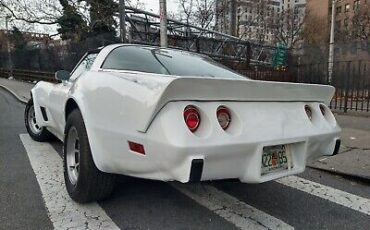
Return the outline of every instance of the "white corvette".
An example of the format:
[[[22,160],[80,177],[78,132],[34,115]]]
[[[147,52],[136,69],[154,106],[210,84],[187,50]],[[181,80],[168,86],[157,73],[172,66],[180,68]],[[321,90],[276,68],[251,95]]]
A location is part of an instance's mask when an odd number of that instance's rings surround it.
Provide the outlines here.
[[[53,135],[64,142],[64,173],[66,186],[71,198],[78,202],[86,202],[105,198],[113,191],[116,174],[166,181],[178,181],[183,182],[238,178],[241,182],[259,183],[303,172],[308,158],[337,154],[340,143],[339,134],[340,128],[327,105],[335,92],[333,86],[256,81],[240,75],[203,56],[183,51],[146,46],[117,44],[87,53],[77,65],[71,74],[65,71],[58,71],[55,76],[62,83],[39,82],[32,90],[32,98],[27,105],[25,113],[25,123],[30,136],[37,141],[48,141]]]

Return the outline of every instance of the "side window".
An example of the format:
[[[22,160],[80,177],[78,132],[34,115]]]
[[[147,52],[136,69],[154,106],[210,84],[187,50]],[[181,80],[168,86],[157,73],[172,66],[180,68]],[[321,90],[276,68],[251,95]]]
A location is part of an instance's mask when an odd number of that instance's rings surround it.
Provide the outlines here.
[[[91,69],[91,67],[95,60],[98,54],[99,53],[91,53],[93,54],[88,54],[79,64],[75,69],[73,73],[71,78],[74,79],[78,78],[80,75],[87,71]]]

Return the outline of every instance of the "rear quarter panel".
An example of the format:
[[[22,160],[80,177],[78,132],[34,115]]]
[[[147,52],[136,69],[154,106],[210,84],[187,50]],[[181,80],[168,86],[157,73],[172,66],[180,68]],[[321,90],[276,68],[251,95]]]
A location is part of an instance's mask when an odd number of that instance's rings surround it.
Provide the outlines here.
[[[127,162],[125,174],[134,171],[147,173],[155,168],[150,157],[143,157],[136,154],[129,154],[128,144],[127,140],[136,141],[145,141],[145,134],[141,132],[137,131],[137,125],[146,115],[147,107],[156,102],[162,91],[162,88],[166,86],[170,80],[153,78],[154,77],[148,74],[148,79],[138,78],[136,74],[122,74],[110,73],[99,71],[91,71],[86,74],[78,78],[71,90],[70,95],[77,103],[82,113],[89,139],[91,149],[95,163],[99,169],[105,172],[114,172],[115,164],[122,164],[116,161],[116,156],[120,156],[122,161]]]

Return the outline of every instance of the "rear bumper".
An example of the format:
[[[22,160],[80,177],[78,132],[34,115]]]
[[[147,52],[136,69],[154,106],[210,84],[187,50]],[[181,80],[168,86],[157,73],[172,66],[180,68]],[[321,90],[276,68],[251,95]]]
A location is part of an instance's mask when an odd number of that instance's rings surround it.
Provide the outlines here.
[[[116,155],[105,155],[104,160],[104,168],[98,168],[104,172],[120,174],[136,177],[166,181],[179,181],[183,183],[198,181],[216,180],[223,179],[238,179],[242,182],[249,183],[260,183],[276,179],[282,177],[301,173],[305,169],[307,160],[312,160],[324,155],[330,156],[337,153],[340,145],[339,132],[334,132],[314,136],[279,139],[267,141],[235,143],[210,144],[178,146],[164,141],[159,142],[156,140],[134,140],[140,143],[145,143],[145,156],[131,151],[126,152],[121,150],[127,148],[127,143],[123,142],[113,149],[118,149]],[[263,148],[269,146],[282,145],[282,144],[290,146],[291,157],[293,164],[293,168],[287,170],[269,173],[265,175],[261,175],[261,167]]]
[[[155,149],[148,148],[148,155],[150,151],[161,159],[157,162],[160,170],[160,178],[153,178],[166,181],[176,180],[184,183],[189,182],[236,178],[245,183],[259,183],[276,179],[285,176],[297,174],[303,172],[305,168],[307,160],[317,158],[323,155],[334,155],[337,151],[339,140],[338,136],[334,134],[324,134],[326,135],[315,136],[304,138],[296,138],[266,142],[254,143],[247,143],[235,145],[212,146],[202,147],[194,147],[180,148],[167,145],[158,146],[158,142]],[[268,146],[280,145],[281,143],[290,146],[291,157],[293,164],[293,168],[286,170],[270,173],[265,175],[261,175],[261,166],[263,147]]]
[[[197,182],[201,181],[203,173],[204,161],[203,159],[196,159],[191,161],[191,168],[190,173],[189,182]],[[334,150],[332,155],[337,155],[340,147],[341,141],[342,140],[338,139],[337,138]],[[275,177],[286,176],[296,172],[289,170],[276,175],[275,173]],[[299,172],[298,170],[297,173]]]
[[[310,103],[315,115],[311,122],[307,117],[303,109],[306,103],[301,102],[289,103],[252,103],[224,102],[232,111],[233,122],[227,131],[222,130],[215,116],[212,116],[220,104],[219,102],[177,102],[166,105],[156,117],[147,133],[124,133],[119,125],[110,128],[102,127],[94,127],[89,133],[90,143],[96,165],[101,171],[163,181],[179,181],[185,183],[192,181],[202,181],[234,178],[246,183],[259,183],[303,172],[305,168],[307,160],[317,158],[323,155],[332,155],[338,152],[340,129],[331,113],[327,113],[327,118],[322,116],[317,103]],[[287,170],[261,175],[261,167],[263,147],[276,145],[288,145],[292,156],[293,168]],[[191,133],[186,126],[181,115],[184,109],[189,103],[196,104],[201,110],[202,123],[196,133]],[[127,141],[131,141],[142,144],[145,149],[145,155],[129,151]]]

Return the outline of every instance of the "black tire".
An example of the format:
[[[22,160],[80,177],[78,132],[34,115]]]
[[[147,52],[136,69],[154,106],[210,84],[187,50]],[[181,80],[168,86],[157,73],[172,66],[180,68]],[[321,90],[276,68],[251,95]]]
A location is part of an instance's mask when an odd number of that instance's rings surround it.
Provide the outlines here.
[[[85,203],[95,201],[102,200],[110,196],[115,186],[116,175],[102,172],[97,168],[93,160],[86,130],[82,116],[79,110],[75,108],[68,116],[65,131],[63,154],[64,176],[67,190],[71,198],[78,203]],[[79,150],[79,170],[76,183],[72,183],[67,170],[67,145],[69,132],[73,127],[77,131]]]
[[[30,127],[30,122],[29,117],[31,109],[34,109],[33,99],[31,98],[26,105],[24,116],[25,125],[27,130],[27,131],[32,139],[39,142],[43,142],[50,141],[54,139],[54,135],[49,132],[45,127],[40,127],[40,131],[38,132],[35,131],[34,128]]]

